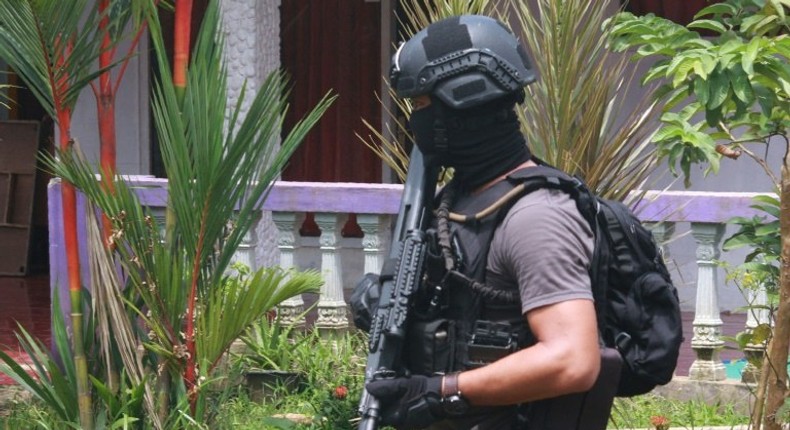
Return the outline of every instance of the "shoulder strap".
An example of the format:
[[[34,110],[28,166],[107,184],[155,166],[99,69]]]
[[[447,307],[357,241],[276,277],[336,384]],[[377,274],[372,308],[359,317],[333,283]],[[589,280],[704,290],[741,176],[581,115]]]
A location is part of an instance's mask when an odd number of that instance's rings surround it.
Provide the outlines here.
[[[606,225],[605,215],[599,200],[587,187],[581,179],[569,175],[549,165],[542,164],[537,166],[519,170],[508,176],[508,180],[518,184],[515,188],[521,188],[519,197],[541,188],[559,189],[569,194],[574,200],[579,211],[589,224],[594,236],[594,243],[593,254],[590,264],[590,272],[591,286],[594,299],[599,329],[605,326],[606,310],[607,267],[611,257],[608,251],[606,229],[602,227]],[[510,207],[506,207],[500,213],[499,223],[504,219],[504,215]],[[513,199],[510,206],[514,204],[517,199]]]

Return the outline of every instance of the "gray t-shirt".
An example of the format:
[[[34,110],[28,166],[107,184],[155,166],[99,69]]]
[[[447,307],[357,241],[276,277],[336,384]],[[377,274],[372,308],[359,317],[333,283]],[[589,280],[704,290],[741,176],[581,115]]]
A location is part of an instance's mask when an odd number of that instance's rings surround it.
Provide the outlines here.
[[[521,198],[509,211],[502,223],[495,232],[488,255],[486,281],[491,286],[519,286],[523,313],[539,307],[574,299],[592,299],[589,271],[594,241],[590,225],[578,211],[574,200],[564,191],[550,189],[539,189]]]

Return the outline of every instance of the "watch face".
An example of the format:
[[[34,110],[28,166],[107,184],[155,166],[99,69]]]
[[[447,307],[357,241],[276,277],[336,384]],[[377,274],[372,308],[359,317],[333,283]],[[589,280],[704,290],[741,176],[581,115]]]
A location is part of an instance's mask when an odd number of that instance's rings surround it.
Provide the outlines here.
[[[446,413],[450,415],[461,415],[466,413],[469,409],[469,403],[461,395],[456,394],[445,397],[442,401],[442,405]]]

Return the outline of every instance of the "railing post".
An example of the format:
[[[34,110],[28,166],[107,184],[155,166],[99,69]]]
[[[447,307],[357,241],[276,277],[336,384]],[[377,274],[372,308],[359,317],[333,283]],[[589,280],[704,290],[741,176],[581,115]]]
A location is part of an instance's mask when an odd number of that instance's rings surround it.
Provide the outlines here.
[[[379,273],[383,265],[385,257],[385,253],[384,248],[387,241],[385,236],[390,230],[383,225],[389,218],[388,216],[371,214],[357,214],[357,222],[364,234],[362,241],[364,260],[363,273]]]
[[[324,280],[318,304],[318,315],[315,326],[322,331],[341,331],[349,328],[343,289],[341,258],[339,251],[340,230],[338,226],[338,215],[334,213],[315,213],[315,221],[321,230],[319,241],[319,247],[321,255],[321,266]]]
[[[645,222],[644,224],[652,233],[659,247],[661,253],[665,262],[669,261],[669,247],[666,245],[675,233],[675,222]]]
[[[244,235],[232,259],[233,263],[240,263],[254,271],[256,269],[254,262],[254,255],[257,242],[258,244],[257,236],[255,233],[255,228],[251,228]]]
[[[757,327],[764,324],[771,324],[771,314],[768,308],[768,301],[766,289],[762,286],[757,290],[747,289],[747,299],[749,304],[745,329],[750,332],[754,332]],[[752,363],[761,363],[766,351],[766,342],[753,343],[749,342],[744,349],[744,354],[747,359],[746,364],[741,375],[742,382],[747,383],[757,383],[759,380],[760,369]]]
[[[296,213],[292,212],[274,212],[272,215],[273,221],[278,231],[278,237],[277,246],[280,252],[280,265],[282,269],[287,270],[294,268],[294,255],[296,247],[296,233],[297,229],[296,220]],[[305,323],[304,319],[297,321],[297,318],[304,312],[304,302],[301,296],[297,295],[282,302],[278,305],[278,314],[284,324],[299,327],[304,327]]]
[[[697,259],[698,271],[695,317],[693,323],[693,336],[690,344],[696,355],[696,359],[692,364],[689,370],[689,378],[694,380],[717,381],[726,379],[726,370],[719,356],[719,350],[725,345],[721,337],[721,328],[723,324],[720,315],[717,286],[718,281],[716,260],[719,256],[720,245],[724,230],[724,224],[702,223],[691,223],[692,234],[697,243],[696,255]]]

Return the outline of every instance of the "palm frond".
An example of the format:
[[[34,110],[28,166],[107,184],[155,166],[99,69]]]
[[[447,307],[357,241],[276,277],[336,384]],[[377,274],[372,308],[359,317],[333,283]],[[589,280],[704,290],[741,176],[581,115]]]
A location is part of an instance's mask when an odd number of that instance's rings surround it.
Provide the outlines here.
[[[541,0],[534,4],[515,1],[511,2],[520,23],[522,37],[532,53],[539,80],[527,87],[527,96],[521,112],[523,130],[534,153],[543,160],[565,171],[582,177],[594,191],[606,197],[622,200],[632,191],[641,187],[658,165],[655,148],[647,142],[655,129],[658,110],[647,94],[634,107],[629,90],[636,75],[626,57],[612,53],[606,47],[609,29],[605,24],[609,11],[609,1],[591,2],[584,0],[553,1]]]
[[[138,353],[138,347],[142,346],[132,322],[135,314],[128,311],[122,296],[122,282],[119,276],[119,270],[105,244],[99,223],[92,205],[88,203],[86,211],[90,262],[89,263],[93,289],[95,319],[97,326],[97,333],[108,372],[123,373],[129,380],[132,386],[144,391],[142,397],[148,414],[155,428],[162,429],[156,409],[153,393],[146,374],[146,370]],[[116,349],[120,353],[122,367],[117,369],[111,357]]]
[[[39,340],[35,338],[19,324],[16,338],[29,359],[29,365],[21,365],[6,353],[0,350],[0,372],[10,377],[28,392],[48,406],[57,417],[67,423],[73,423],[78,422],[77,388],[75,383],[76,371],[70,353],[64,357],[63,353],[69,351],[69,340],[64,319],[60,310],[58,295],[53,296],[53,339],[59,359]]]
[[[242,277],[227,277],[221,288],[215,288],[207,299],[198,317],[198,330],[200,336],[196,345],[200,361],[213,366],[215,362],[228,348],[233,341],[237,339],[257,320],[261,318],[276,305],[289,298],[306,293],[316,293],[323,282],[319,273],[312,271],[304,272],[286,271],[279,268],[257,270],[250,278]]]
[[[73,0],[66,8],[60,0],[0,1],[0,57],[7,62],[28,86],[50,116],[57,118],[56,107],[69,108],[73,107],[81,90],[102,72],[94,67],[95,61],[100,53],[96,7],[88,0]]]
[[[108,285],[101,293],[109,308],[102,319],[124,338],[118,340],[133,379],[140,381],[131,352],[135,341],[144,342],[152,360],[170,379],[171,406],[189,396],[193,413],[199,414],[199,397],[195,399],[195,372],[207,373],[232,341],[262,313],[294,294],[316,290],[321,281],[317,273],[287,273],[274,269],[262,270],[244,285],[229,283],[226,273],[235,251],[255,221],[272,184],[280,174],[290,156],[335,98],[328,95],[280,140],[286,106],[287,82],[283,72],[272,73],[250,100],[245,89],[235,106],[227,106],[227,77],[217,1],[209,3],[189,69],[187,85],[181,98],[176,95],[156,15],[149,11],[149,27],[161,71],[154,85],[153,113],[168,179],[168,208],[174,215],[174,230],[164,238],[153,214],[141,205],[134,188],[120,177],[111,177],[86,161],[76,148],[58,151],[56,156],[42,156],[47,169],[78,187],[112,222],[113,261],[98,248],[94,282],[106,281]],[[122,320],[136,314],[144,324],[147,338],[133,339],[134,329]],[[121,284],[114,271],[116,262],[124,272],[128,299],[118,296]],[[175,418],[175,412],[162,420],[165,427]],[[113,182],[112,193],[102,184]]]
[[[439,2],[426,2],[419,0],[409,0],[401,3],[406,18],[399,21],[405,38],[409,38],[428,25],[441,19],[453,16],[468,14],[483,14],[494,15],[497,6],[496,2],[489,0],[447,0]]]

